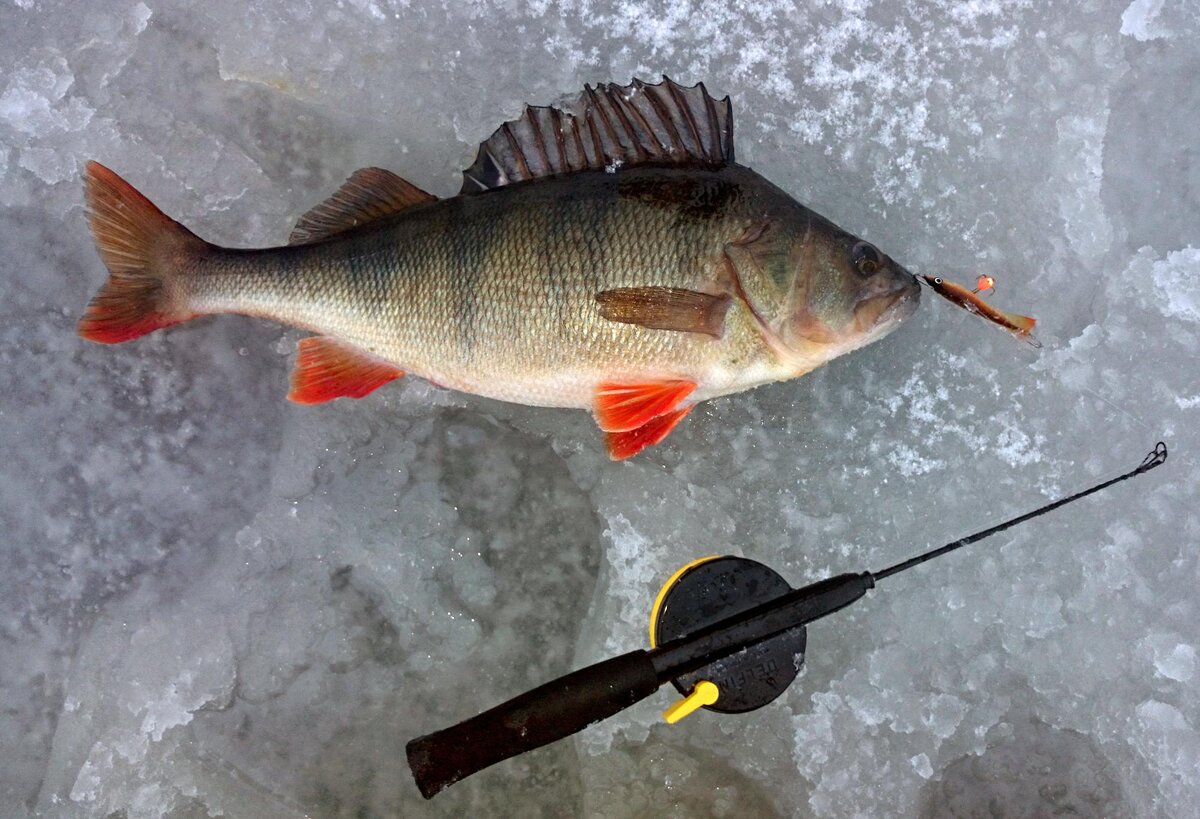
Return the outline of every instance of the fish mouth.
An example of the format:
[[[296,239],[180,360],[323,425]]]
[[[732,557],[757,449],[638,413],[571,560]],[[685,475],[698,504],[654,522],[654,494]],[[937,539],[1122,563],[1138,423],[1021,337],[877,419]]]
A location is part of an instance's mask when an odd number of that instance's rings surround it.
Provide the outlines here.
[[[920,294],[920,286],[916,278],[902,269],[897,269],[893,282],[893,286],[883,293],[876,293],[862,298],[856,306],[854,312],[856,324],[860,332],[878,335],[889,331],[915,312],[919,304]]]

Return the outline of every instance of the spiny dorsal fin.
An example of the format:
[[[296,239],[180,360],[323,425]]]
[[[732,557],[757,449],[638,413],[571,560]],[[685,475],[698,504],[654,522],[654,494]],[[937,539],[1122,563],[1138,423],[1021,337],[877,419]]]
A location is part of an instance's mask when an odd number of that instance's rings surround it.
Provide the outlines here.
[[[696,165],[716,167],[734,162],[732,106],[728,97],[714,101],[701,82],[688,89],[665,77],[661,83],[651,85],[636,79],[624,88],[613,83],[586,88],[576,100],[561,107],[527,107],[521,118],[505,123],[481,145],[474,164],[465,171],[461,193],[471,193],[556,174],[642,165]]]
[[[436,197],[420,189],[398,176],[384,169],[369,167],[356,170],[335,194],[303,215],[297,223],[289,239],[289,245],[312,243],[358,227],[377,219],[397,213],[413,206],[436,200]]]

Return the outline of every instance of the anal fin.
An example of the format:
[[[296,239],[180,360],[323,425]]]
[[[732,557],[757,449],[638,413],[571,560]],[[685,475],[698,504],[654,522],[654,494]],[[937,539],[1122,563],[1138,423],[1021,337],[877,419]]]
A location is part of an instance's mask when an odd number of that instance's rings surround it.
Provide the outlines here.
[[[596,392],[594,411],[598,425],[606,432],[624,432],[638,429],[657,417],[672,412],[698,387],[693,381],[671,380],[637,384],[601,383]]]
[[[694,404],[654,418],[636,429],[620,432],[611,432],[606,435],[606,443],[610,457],[614,460],[623,460],[637,454],[647,447],[659,444],[692,409]]]
[[[723,335],[725,315],[733,298],[727,294],[715,295],[682,288],[652,286],[633,288],[620,288],[604,291],[595,296],[602,316],[611,321],[636,325],[652,329],[700,333],[719,338]]]
[[[359,349],[348,343],[329,337],[317,337],[303,338],[299,343],[296,365],[292,375],[289,399],[300,404],[318,404],[341,397],[362,398],[381,386],[403,376],[404,372],[395,366]]]

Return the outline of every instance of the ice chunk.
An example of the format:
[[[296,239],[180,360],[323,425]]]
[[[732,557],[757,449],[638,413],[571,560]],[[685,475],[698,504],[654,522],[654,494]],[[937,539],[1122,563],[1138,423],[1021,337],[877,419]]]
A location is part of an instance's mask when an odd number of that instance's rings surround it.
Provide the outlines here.
[[[1150,654],[1150,658],[1157,674],[1162,677],[1179,682],[1189,682],[1195,677],[1197,656],[1195,648],[1190,644],[1181,642],[1178,635],[1166,633],[1155,633],[1146,638],[1144,642]]]
[[[1176,317],[1193,322],[1200,322],[1200,284],[1194,274],[1200,262],[1200,249],[1188,247],[1169,253],[1164,260],[1154,262],[1150,271],[1161,311],[1165,316]]]
[[[1136,706],[1136,716],[1131,727],[1132,740],[1151,767],[1157,793],[1156,803],[1168,814],[1189,811],[1189,802],[1196,786],[1197,772],[1200,768],[1200,739],[1194,726],[1176,706],[1154,699],[1149,699]]]
[[[922,753],[911,758],[910,761],[914,769],[922,778],[929,779],[934,773],[930,760],[926,754]]]
[[[1146,41],[1165,37],[1170,35],[1170,30],[1161,25],[1157,20],[1167,0],[1133,0],[1122,14],[1120,31],[1122,35],[1130,36],[1140,41]]]

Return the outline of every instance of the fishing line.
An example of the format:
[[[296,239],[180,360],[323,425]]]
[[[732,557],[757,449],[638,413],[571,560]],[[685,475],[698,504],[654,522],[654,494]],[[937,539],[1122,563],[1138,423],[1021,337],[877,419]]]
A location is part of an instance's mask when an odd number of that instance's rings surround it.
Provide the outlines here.
[[[1137,468],[1069,496],[1062,498],[1037,509],[901,562],[878,572],[871,573],[876,581],[886,578],[970,544],[986,538],[1019,524],[1047,513],[1064,505],[1155,468],[1166,461],[1168,453],[1167,446],[1160,440]]]
[[[1123,408],[1088,387],[1082,387],[1083,390],[1134,422],[1149,430],[1153,428],[1150,425]]]

